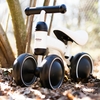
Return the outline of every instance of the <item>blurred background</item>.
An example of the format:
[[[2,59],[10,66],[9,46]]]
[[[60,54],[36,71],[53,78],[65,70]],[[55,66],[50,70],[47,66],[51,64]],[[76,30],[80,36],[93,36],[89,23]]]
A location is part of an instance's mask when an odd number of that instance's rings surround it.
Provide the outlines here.
[[[88,33],[89,37],[87,44],[83,46],[80,46],[74,43],[73,42],[72,53],[73,55],[78,53],[79,52],[85,52],[89,53],[92,57],[94,59],[98,59],[100,56],[100,0],[65,0],[46,0],[50,3],[47,5],[53,5],[55,1],[56,2],[55,5],[58,5],[65,4],[67,8],[67,12],[64,14],[54,14],[50,34],[53,34],[52,29],[58,24],[67,28],[73,31],[81,30],[81,29],[86,31]],[[17,55],[16,43],[14,35],[14,31],[12,23],[12,19],[8,5],[6,0],[0,0],[0,23],[3,29],[7,35],[9,41],[12,49],[15,55]],[[24,12],[25,8],[30,6],[30,2],[35,1],[36,1],[36,6],[43,6],[45,0],[19,0],[19,1],[21,8],[22,14],[26,25],[26,23],[27,17]],[[34,31],[36,23],[38,20],[38,15],[35,15],[32,22],[33,23],[32,28],[32,41],[34,38]],[[50,26],[51,18],[52,20],[52,15],[50,14],[48,14],[46,20],[48,27]],[[31,43],[31,50],[33,46],[33,40]]]

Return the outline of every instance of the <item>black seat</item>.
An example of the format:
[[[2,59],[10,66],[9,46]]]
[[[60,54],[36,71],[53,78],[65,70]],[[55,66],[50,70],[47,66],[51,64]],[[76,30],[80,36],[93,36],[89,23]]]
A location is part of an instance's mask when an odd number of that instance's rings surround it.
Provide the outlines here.
[[[72,42],[74,41],[63,32],[59,30],[55,30],[53,31],[56,37],[60,40],[66,44],[67,44],[67,41],[72,41]]]

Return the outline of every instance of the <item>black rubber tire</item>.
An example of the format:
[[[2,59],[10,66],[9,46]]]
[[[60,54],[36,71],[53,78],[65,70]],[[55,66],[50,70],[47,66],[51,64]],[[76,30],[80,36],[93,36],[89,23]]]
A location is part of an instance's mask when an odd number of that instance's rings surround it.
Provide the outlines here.
[[[15,59],[13,66],[13,76],[15,81],[17,85],[24,86],[28,86],[34,83],[36,79],[36,75],[35,77],[34,72],[36,70],[37,64],[35,59],[32,55],[27,53],[24,53],[20,55]]]
[[[62,84],[64,77],[64,65],[62,60],[59,56],[55,55],[51,55],[47,56],[44,60],[43,59],[42,66],[40,74],[40,79],[43,86],[44,87],[48,88],[53,89],[59,88]]]
[[[90,75],[91,73],[92,75],[93,66],[93,62],[91,56],[87,53],[79,53],[77,54],[72,58],[70,67],[71,67],[70,71],[70,75],[73,80],[76,81],[79,79],[84,79],[89,77]]]

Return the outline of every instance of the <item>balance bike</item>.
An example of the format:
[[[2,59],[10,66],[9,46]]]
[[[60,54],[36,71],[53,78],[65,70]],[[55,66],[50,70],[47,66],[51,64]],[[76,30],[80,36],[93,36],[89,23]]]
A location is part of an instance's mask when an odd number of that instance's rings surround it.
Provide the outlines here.
[[[40,77],[41,83],[43,87],[54,89],[58,88],[62,85],[65,73],[65,67],[68,67],[70,70],[70,75],[73,80],[77,81],[78,78],[82,79],[87,78],[89,77],[92,72],[93,66],[93,64],[91,56],[87,53],[79,53],[74,56],[71,56],[70,52],[72,43],[74,42],[80,45],[85,45],[88,39],[88,34],[84,31],[80,30],[76,32],[74,32],[66,28],[62,27],[55,27],[53,31],[56,37],[56,38],[49,36],[48,35],[48,28],[46,23],[44,22],[45,14],[50,13],[60,13],[58,12],[65,13],[66,11],[66,6],[63,4],[59,6],[52,6],[34,7],[26,8],[25,11],[26,15],[39,14],[40,14],[40,19],[37,23],[36,28],[34,34],[35,34],[34,43],[34,47],[33,45],[34,50],[34,54],[24,53],[18,56],[15,60],[13,66],[13,74],[16,84],[22,86],[28,86],[32,84],[36,81],[37,77]],[[47,52],[51,52],[50,49],[55,50],[55,53],[50,53],[50,54]],[[56,54],[57,51],[60,55],[60,56]],[[37,54],[37,60],[35,57]]]

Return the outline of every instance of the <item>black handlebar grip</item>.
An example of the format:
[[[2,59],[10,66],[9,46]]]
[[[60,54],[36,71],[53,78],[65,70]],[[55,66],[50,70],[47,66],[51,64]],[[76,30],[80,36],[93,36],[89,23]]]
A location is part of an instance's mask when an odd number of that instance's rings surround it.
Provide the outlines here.
[[[65,5],[63,4],[59,6],[49,6],[35,7],[29,7],[25,9],[25,14],[29,16],[29,15],[36,14],[40,14],[41,10],[43,10],[47,13],[56,13],[60,12],[61,13],[65,13],[66,11],[67,10]]]

